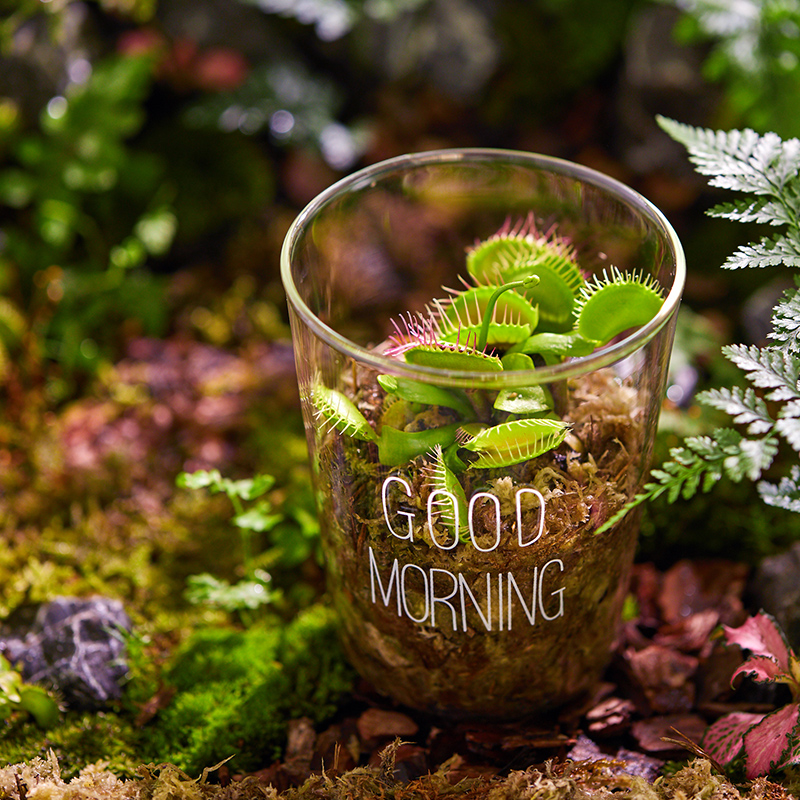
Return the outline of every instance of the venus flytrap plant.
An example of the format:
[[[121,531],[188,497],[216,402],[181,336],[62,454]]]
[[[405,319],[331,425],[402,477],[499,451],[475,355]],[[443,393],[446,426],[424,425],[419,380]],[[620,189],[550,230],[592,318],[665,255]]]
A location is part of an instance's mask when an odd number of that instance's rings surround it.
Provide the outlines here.
[[[409,364],[437,369],[482,372],[529,371],[570,358],[588,355],[626,331],[646,324],[656,315],[664,299],[655,279],[613,267],[588,283],[583,276],[571,243],[552,232],[541,235],[531,215],[515,225],[507,222],[500,231],[467,251],[466,268],[472,283],[464,280],[464,288],[432,301],[425,315],[407,315],[396,321],[385,354]],[[430,463],[431,487],[443,484],[442,464],[454,474],[469,469],[492,469],[526,462],[558,447],[566,438],[570,425],[554,417],[554,401],[548,390],[536,385],[498,392],[486,402],[484,389],[450,389],[387,374],[376,377],[385,394],[406,404],[398,408],[386,401],[381,422],[375,429],[350,398],[316,379],[308,393],[323,428],[377,446],[380,463],[396,468],[424,456]],[[425,408],[429,417],[419,421],[420,428],[410,429],[400,411],[418,418]],[[480,431],[465,433],[475,421],[482,424]]]
[[[535,275],[539,282],[526,290],[525,295],[532,303],[538,305],[543,329],[559,330],[568,329],[572,322],[572,310],[578,293],[585,281],[575,259],[574,249],[566,239],[556,236],[554,231],[543,235],[537,231],[534,217],[531,213],[526,219],[512,226],[509,222],[494,235],[476,245],[468,254],[466,268],[476,284],[489,286],[529,275]]]

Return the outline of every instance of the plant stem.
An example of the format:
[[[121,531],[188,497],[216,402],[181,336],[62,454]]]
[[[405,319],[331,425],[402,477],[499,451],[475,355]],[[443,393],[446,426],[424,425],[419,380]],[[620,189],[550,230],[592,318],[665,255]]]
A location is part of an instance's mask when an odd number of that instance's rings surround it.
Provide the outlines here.
[[[476,349],[481,351],[485,348],[488,337],[489,328],[492,320],[495,307],[500,296],[505,292],[511,289],[520,287],[529,288],[537,285],[540,281],[539,277],[535,275],[530,275],[522,279],[512,281],[501,286],[496,289],[491,296],[485,309],[481,327],[478,338]]]

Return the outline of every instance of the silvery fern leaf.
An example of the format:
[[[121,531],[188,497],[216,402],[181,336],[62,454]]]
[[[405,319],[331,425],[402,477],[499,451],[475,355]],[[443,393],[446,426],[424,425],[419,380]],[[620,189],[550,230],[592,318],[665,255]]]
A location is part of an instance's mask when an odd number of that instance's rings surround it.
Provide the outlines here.
[[[690,159],[699,173],[711,177],[709,184],[716,187],[762,195],[775,195],[787,181],[795,176],[800,168],[800,144],[795,140],[784,142],[776,133],[768,133],[762,136],[750,129],[727,131],[719,131],[691,126],[658,116],[658,123],[669,135],[687,148]]]
[[[774,307],[772,320],[773,330],[769,335],[781,348],[795,354],[800,354],[800,291],[795,289],[786,293],[783,300]]]
[[[738,451],[725,459],[724,464],[725,472],[733,481],[737,482],[746,477],[751,481],[757,481],[765,470],[771,465],[778,451],[778,439],[768,436],[760,439],[749,439],[743,438],[739,444]]]
[[[673,503],[680,497],[690,499],[699,491],[707,492],[725,475],[735,482],[739,482],[746,477],[755,482],[770,465],[778,451],[778,440],[771,435],[758,439],[745,439],[735,430],[728,428],[714,430],[713,436],[686,437],[683,447],[670,448],[669,459],[660,468],[651,470],[652,481],[645,484],[641,492],[629,503],[600,526],[594,533],[599,534],[613,526],[632,508],[665,495],[668,502]]]
[[[795,223],[795,213],[782,202],[761,196],[757,198],[740,200],[719,204],[706,212],[708,216],[746,223],[767,224],[773,226]]]
[[[681,447],[671,448],[668,461],[650,473],[652,479],[629,504],[598,529],[598,533],[620,520],[629,509],[665,494],[670,503],[681,497],[690,498],[699,490],[708,491],[723,475],[735,482],[747,479],[756,483],[775,460],[781,438],[800,453],[800,278],[796,278],[796,288],[786,293],[773,310],[771,339],[776,343],[768,347],[733,345],[723,348],[724,355],[744,372],[752,387],[710,390],[697,395],[700,402],[729,414],[735,424],[747,426],[748,439],[732,428],[717,429],[711,436],[687,437]],[[697,128],[659,117],[659,125],[673,138],[685,146],[698,172],[710,176],[709,185],[751,194],[746,198],[718,205],[709,212],[710,216],[741,222],[783,226],[783,232],[740,247],[722,266],[731,269],[776,266],[800,267],[800,139],[783,140],[773,132],[762,136],[750,129],[728,132]],[[794,465],[789,476],[776,485],[763,481],[757,485],[765,503],[800,512],[800,466]],[[723,0],[696,0],[709,7],[718,2],[720,10],[725,8]]]
[[[783,437],[786,441],[796,452],[800,453],[800,401],[794,401],[783,406],[780,413],[779,418],[775,424],[775,431]]]
[[[743,389],[738,386],[731,389],[724,388],[708,390],[697,395],[697,400],[705,405],[716,408],[733,417],[733,422],[737,424],[748,425],[748,434],[754,436],[768,433],[774,426],[774,421],[769,415],[766,404],[755,392],[752,388]]]
[[[786,402],[800,397],[798,390],[798,379],[800,375],[800,357],[775,347],[759,348],[755,346],[731,345],[723,348],[723,352],[732,362],[746,373],[747,379],[756,387],[774,390],[766,396],[767,400],[775,402]]]
[[[788,510],[800,514],[800,468],[796,465],[791,468],[790,476],[784,476],[777,485],[764,481],[758,483],[758,490],[764,502],[768,505]]]
[[[741,246],[731,255],[727,259],[722,266],[726,269],[759,268],[782,265],[790,267],[800,267],[800,248],[794,237],[781,235],[773,238],[765,237],[756,243]]]

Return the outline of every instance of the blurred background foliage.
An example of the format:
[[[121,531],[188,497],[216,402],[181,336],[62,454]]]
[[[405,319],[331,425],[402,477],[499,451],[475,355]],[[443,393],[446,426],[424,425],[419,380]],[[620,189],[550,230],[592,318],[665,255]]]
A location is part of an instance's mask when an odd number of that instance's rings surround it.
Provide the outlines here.
[[[774,130],[785,138],[799,133],[796,100],[800,95],[800,2],[786,0],[397,0],[3,0],[0,24],[0,393],[0,507],[16,526],[74,518],[76,504],[116,502],[143,486],[165,506],[180,470],[202,468],[278,474],[277,490],[292,494],[308,488],[277,255],[284,234],[296,211],[339,176],[381,158],[438,147],[480,145],[539,151],[594,166],[637,187],[669,215],[686,244],[691,271],[661,438],[662,451],[686,432],[701,432],[714,422],[692,404],[693,393],[710,382],[735,380],[718,356],[725,341],[759,341],[779,286],[765,275],[721,276],[717,266],[749,233],[702,217],[710,194],[677,147],[654,124],[656,113],[697,125]],[[748,527],[746,551],[756,556],[795,534],[772,519]],[[139,472],[130,463],[156,441],[162,450]],[[683,534],[674,526],[650,540],[683,546]],[[213,362],[211,382],[192,365]],[[287,419],[280,435],[263,420]]]
[[[142,706],[159,681],[157,664],[190,630],[232,621],[221,609],[192,607],[183,593],[191,576],[207,573],[232,583],[244,577],[240,553],[231,548],[231,513],[220,497],[175,487],[178,474],[206,468],[239,479],[259,473],[276,478],[265,500],[280,519],[254,541],[256,568],[270,571],[275,599],[265,617],[285,621],[320,597],[323,581],[278,258],[283,235],[302,206],[339,177],[363,165],[406,152],[453,146],[491,146],[536,151],[585,163],[635,186],[666,212],[685,243],[690,270],[659,442],[659,457],[683,435],[709,431],[717,421],[692,401],[696,390],[741,380],[719,353],[722,343],[762,341],[773,303],[784,287],[768,273],[722,274],[718,265],[753,232],[702,216],[714,199],[679,147],[655,126],[655,114],[713,128],[751,127],[789,137],[800,134],[800,0],[366,0],[0,0],[0,527],[7,543],[0,555],[1,614],[63,594],[107,593],[125,599],[142,638],[127,703]],[[742,487],[725,487],[675,509],[649,508],[639,555],[665,564],[684,556],[725,555],[754,562],[799,537],[795,515],[766,508]]]
[[[786,138],[797,133],[796,98],[800,97],[800,2],[792,0],[439,0],[3,0],[0,34],[0,399],[0,505],[12,521],[67,520],[64,503],[101,503],[131,493],[144,482],[164,505],[179,471],[195,467],[278,474],[278,490],[305,491],[304,454],[278,263],[279,246],[292,217],[313,196],[345,173],[384,157],[439,147],[481,145],[538,151],[594,166],[637,187],[669,215],[686,244],[691,271],[663,427],[662,450],[686,432],[701,432],[714,422],[692,404],[693,393],[710,382],[735,380],[718,355],[725,341],[758,341],[778,286],[765,275],[722,276],[717,266],[749,233],[703,217],[709,193],[677,147],[654,125],[657,112],[696,125],[774,130]],[[755,555],[780,540],[772,520],[748,529]],[[128,464],[147,443],[161,441],[164,448],[140,475]],[[192,364],[228,359],[211,383],[192,372]],[[289,421],[280,437],[264,421],[277,415]],[[682,543],[676,526],[652,541]],[[220,409],[197,411],[211,396]],[[167,372],[182,388],[166,392]]]

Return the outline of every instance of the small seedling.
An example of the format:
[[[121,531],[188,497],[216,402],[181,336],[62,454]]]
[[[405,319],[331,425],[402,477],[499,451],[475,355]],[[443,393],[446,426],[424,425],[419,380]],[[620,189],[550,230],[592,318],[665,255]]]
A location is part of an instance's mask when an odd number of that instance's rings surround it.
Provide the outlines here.
[[[252,538],[254,534],[268,532],[283,519],[282,515],[274,512],[272,504],[264,496],[274,485],[274,477],[262,473],[250,479],[234,480],[224,478],[218,470],[205,471],[201,470],[191,473],[181,473],[176,480],[179,487],[194,489],[205,489],[213,493],[224,493],[230,500],[235,512],[233,523],[239,532],[245,577],[234,585],[206,573],[189,577],[186,595],[188,600],[195,604],[204,604],[230,612],[237,612],[246,622],[252,612],[273,601],[275,595],[270,586],[271,576],[265,571],[254,566]]]
[[[43,687],[24,683],[22,676],[11,665],[6,658],[0,655],[0,719],[7,719],[16,712],[21,712],[30,715],[41,728],[51,728],[59,721],[59,704]]]

